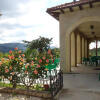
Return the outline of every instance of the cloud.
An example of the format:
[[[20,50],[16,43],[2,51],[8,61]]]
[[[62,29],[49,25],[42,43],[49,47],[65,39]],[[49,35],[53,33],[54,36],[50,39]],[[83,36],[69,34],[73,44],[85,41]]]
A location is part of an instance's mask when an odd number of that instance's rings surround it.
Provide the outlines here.
[[[0,39],[1,37],[0,41],[1,43],[8,42],[21,42],[22,40],[26,40],[30,41],[39,37],[40,36],[48,37],[49,38],[53,38],[53,46],[59,46],[59,25],[58,21],[57,21],[52,17],[48,14],[47,15],[46,10],[48,7],[48,1],[50,0],[0,0],[0,11],[2,12],[3,16],[1,16],[0,21]]]
[[[20,4],[25,4],[29,1],[27,0],[0,0],[0,10],[4,16],[10,17],[14,17],[15,15],[15,17],[23,12],[20,11]]]

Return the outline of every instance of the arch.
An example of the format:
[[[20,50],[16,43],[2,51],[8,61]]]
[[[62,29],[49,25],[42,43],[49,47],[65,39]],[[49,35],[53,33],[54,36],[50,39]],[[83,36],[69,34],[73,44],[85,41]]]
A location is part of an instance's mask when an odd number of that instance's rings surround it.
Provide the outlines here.
[[[66,32],[67,34],[65,35],[71,34],[71,32],[73,32],[80,24],[91,21],[95,21],[98,22],[99,21],[100,23],[100,16],[91,16],[93,17],[89,16],[91,17],[87,17],[81,18],[79,21],[79,19],[74,22],[74,24],[73,24],[69,27],[70,28],[66,30]]]
[[[80,19],[75,20],[74,23],[75,24],[70,24],[70,25],[65,32],[67,33],[65,34],[66,40],[66,47],[65,47],[68,52],[66,58],[67,66],[66,66],[69,72],[70,72],[71,68],[71,52],[70,39],[69,39],[71,34],[77,27],[83,23],[87,22],[92,21],[100,22],[100,16],[91,16],[93,17],[89,16],[87,17],[83,17]]]

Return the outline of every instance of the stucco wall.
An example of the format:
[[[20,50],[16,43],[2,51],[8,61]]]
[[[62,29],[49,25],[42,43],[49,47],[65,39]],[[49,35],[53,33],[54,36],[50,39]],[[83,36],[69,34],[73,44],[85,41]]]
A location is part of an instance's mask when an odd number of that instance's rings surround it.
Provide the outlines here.
[[[99,14],[100,10],[100,7],[93,7],[95,8],[90,8],[84,9],[80,11],[80,10],[78,11],[70,12],[62,14],[61,13],[59,17],[60,25],[60,43],[61,57],[60,55],[61,59],[61,67],[65,73],[68,72],[70,72],[70,68],[71,66],[70,61],[71,63],[70,59],[71,61],[70,57],[71,59],[70,54],[70,44],[69,46],[70,42],[70,36],[69,36],[71,32],[81,24],[88,21],[100,21],[100,12]]]

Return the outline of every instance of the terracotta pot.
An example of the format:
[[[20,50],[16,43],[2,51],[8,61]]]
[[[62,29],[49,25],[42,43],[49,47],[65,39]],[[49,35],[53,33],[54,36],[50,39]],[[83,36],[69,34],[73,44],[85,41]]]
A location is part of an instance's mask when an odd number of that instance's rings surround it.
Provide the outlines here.
[[[45,90],[48,90],[49,89],[49,85],[47,84],[44,85]]]

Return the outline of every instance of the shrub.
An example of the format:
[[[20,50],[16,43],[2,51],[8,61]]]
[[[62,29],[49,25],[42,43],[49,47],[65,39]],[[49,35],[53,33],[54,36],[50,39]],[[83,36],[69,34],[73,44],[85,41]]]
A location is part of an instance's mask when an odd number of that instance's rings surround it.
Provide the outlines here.
[[[53,63],[54,61],[52,53],[51,55],[51,50],[48,50],[48,52],[41,53],[37,56],[34,59],[34,57],[29,59],[32,59],[27,61],[27,58],[22,51],[18,50],[18,48],[15,48],[15,51],[9,51],[9,54],[7,58],[2,58],[0,62],[0,76],[3,78],[5,78],[9,80],[13,87],[15,89],[18,84],[20,83],[24,84],[28,91],[29,89],[33,84],[34,80],[39,78],[43,78],[47,77],[47,73],[48,69],[45,67]]]

